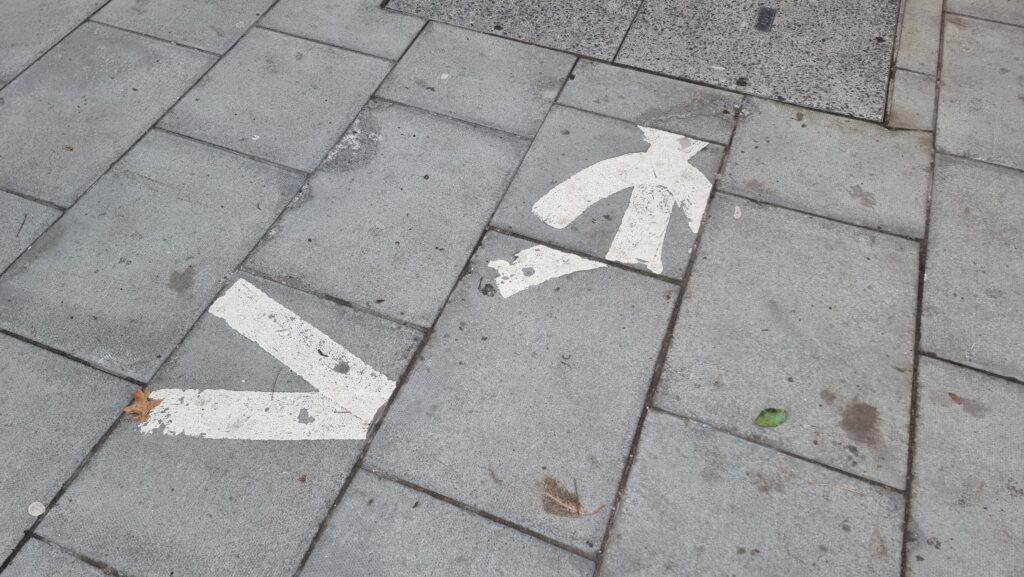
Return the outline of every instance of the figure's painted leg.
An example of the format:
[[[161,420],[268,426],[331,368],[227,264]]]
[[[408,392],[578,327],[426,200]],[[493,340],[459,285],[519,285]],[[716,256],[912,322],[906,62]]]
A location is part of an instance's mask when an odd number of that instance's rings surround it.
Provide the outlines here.
[[[661,258],[663,245],[675,200],[669,190],[663,186],[643,184],[635,187],[621,224],[606,258],[613,261],[629,264],[642,264],[655,273],[661,273],[663,269]]]

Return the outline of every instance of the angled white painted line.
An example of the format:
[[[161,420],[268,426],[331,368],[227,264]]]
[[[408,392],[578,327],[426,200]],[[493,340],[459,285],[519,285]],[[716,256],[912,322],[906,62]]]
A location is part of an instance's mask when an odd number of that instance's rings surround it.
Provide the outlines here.
[[[645,139],[650,145],[646,152],[632,153],[601,161],[577,173],[552,189],[534,204],[533,213],[550,226],[560,229],[565,228],[593,204],[620,191],[633,187],[633,193],[622,223],[606,257],[617,262],[642,264],[655,273],[662,272],[661,252],[674,204],[683,207],[690,228],[694,233],[698,231],[705,212],[712,184],[689,160],[709,143],[656,129],[639,126]]]
[[[504,260],[489,261],[488,265],[499,273],[495,281],[498,291],[503,298],[508,298],[531,287],[539,285],[549,280],[576,272],[595,269],[606,266],[605,264],[551,248],[543,245],[537,245],[517,252],[511,263]]]

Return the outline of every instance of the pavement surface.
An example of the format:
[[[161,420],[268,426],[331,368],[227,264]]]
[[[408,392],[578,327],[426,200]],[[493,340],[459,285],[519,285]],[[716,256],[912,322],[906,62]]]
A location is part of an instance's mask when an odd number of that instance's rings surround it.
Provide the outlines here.
[[[1024,577],[1024,3],[1013,0],[728,1],[681,0],[302,0],[0,0],[0,577],[685,576]]]

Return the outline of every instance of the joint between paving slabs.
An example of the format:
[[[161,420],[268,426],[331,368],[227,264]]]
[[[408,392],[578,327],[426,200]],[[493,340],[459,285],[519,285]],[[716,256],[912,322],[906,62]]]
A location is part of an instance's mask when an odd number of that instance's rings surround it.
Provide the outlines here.
[[[217,53],[184,43],[170,40],[139,31],[126,28],[100,20],[92,20],[91,16],[87,21],[92,24],[128,33],[145,38],[167,45],[195,51],[219,59],[222,55]]]
[[[262,20],[266,15],[265,13],[252,28],[270,32],[326,47],[335,50],[342,50],[389,63],[393,67],[398,61],[398,59],[392,59],[362,51],[358,49],[333,44],[320,40],[297,34],[293,32],[280,30],[269,25],[262,24]]]

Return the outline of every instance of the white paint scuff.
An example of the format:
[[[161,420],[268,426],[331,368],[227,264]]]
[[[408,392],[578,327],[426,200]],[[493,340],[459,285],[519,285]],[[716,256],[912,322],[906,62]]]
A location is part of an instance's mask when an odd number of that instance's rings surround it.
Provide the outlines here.
[[[709,143],[656,129],[638,126],[650,147],[643,153],[632,153],[601,161],[577,173],[552,189],[534,204],[533,213],[550,226],[561,229],[569,225],[593,204],[627,188],[634,188],[621,225],[607,254],[609,260],[630,264],[642,264],[655,273],[662,273],[661,252],[673,208],[676,204],[684,209],[690,230],[698,232],[713,184],[688,161]]]
[[[495,281],[499,294],[504,298],[508,298],[527,289],[556,278],[577,272],[605,267],[605,264],[541,245],[537,245],[517,252],[511,263],[505,260],[496,260],[489,262],[488,266],[496,270],[498,275]]]

